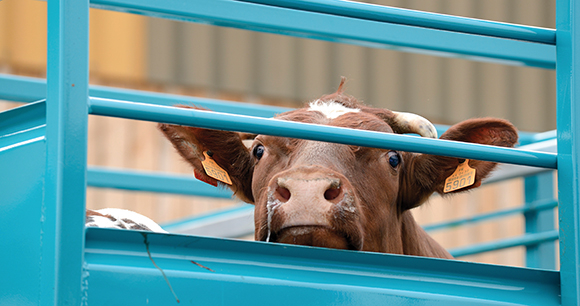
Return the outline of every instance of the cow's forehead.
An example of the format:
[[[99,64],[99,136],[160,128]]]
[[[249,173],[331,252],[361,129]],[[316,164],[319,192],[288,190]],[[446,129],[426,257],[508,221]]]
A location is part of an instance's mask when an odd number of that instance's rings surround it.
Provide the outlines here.
[[[347,104],[332,100],[316,100],[309,103],[306,107],[281,114],[276,119],[307,123],[327,125],[382,132],[391,133],[394,131],[389,124],[371,112],[365,111],[369,108],[359,108],[359,105]]]
[[[354,108],[348,107],[340,103],[333,101],[329,101],[315,100],[309,104],[307,111],[317,111],[323,114],[326,118],[331,119],[335,119],[347,113],[356,113],[360,112],[360,108]]]
[[[393,133],[393,130],[389,124],[374,114],[359,108],[355,105],[345,105],[338,102],[317,100],[310,103],[307,107],[280,114],[276,118],[280,120],[326,125],[387,133]],[[288,153],[298,147],[301,143],[310,141],[293,138],[288,138],[275,136],[259,135],[254,143],[262,143],[274,147],[278,147]]]

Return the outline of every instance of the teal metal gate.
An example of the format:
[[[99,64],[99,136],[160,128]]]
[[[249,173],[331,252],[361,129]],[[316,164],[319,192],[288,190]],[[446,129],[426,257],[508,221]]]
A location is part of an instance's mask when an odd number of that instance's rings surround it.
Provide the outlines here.
[[[10,76],[0,76],[0,98],[27,102],[39,98],[45,99],[0,114],[0,233],[1,262],[0,299],[1,304],[33,305],[124,304],[253,304],[258,303],[335,305],[376,303],[453,305],[477,304],[576,305],[580,302],[579,223],[579,135],[576,121],[580,118],[580,102],[576,92],[580,89],[579,68],[580,9],[573,0],[557,0],[557,30],[520,26],[334,0],[302,1],[267,0],[257,1],[208,0],[91,0],[48,0],[48,72],[46,81]],[[527,214],[527,235],[518,241],[504,241],[500,247],[522,244],[529,246],[528,265],[550,269],[554,253],[540,243],[560,238],[560,271],[517,268],[384,254],[374,254],[177,235],[84,228],[85,186],[109,180],[105,185],[121,184],[119,178],[132,174],[86,168],[87,120],[89,114],[276,135],[486,160],[558,170],[559,232],[555,232],[545,211],[554,207],[550,192],[544,188],[552,178],[548,173],[526,179],[526,200],[530,205],[514,212]],[[398,48],[413,51],[553,69],[557,67],[558,105],[557,154],[544,152],[451,143],[446,141],[385,135],[378,137],[369,132],[352,130],[345,134],[334,128],[276,121],[243,115],[267,116],[268,111],[258,114],[251,107],[204,100],[195,102],[219,112],[209,113],[168,107],[177,97],[88,86],[88,6],[160,17],[376,47]],[[127,190],[151,187],[155,190],[198,194],[197,190],[176,178],[135,176],[143,181],[142,187],[125,183]],[[529,135],[530,142],[541,140],[539,135]]]

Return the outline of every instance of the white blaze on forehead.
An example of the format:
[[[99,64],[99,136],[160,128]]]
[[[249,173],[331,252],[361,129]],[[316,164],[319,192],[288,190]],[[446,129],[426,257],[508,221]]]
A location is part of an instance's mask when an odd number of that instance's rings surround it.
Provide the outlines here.
[[[354,112],[360,112],[360,109],[349,108],[339,103],[332,101],[326,101],[316,100],[312,102],[311,101],[309,111],[318,111],[325,115],[329,119],[334,119],[338,117],[347,113]]]

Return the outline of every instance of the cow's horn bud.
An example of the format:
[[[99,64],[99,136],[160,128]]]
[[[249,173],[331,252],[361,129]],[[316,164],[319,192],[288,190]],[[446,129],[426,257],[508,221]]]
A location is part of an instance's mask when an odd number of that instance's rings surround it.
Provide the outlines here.
[[[398,132],[403,133],[415,133],[420,135],[423,137],[438,138],[437,132],[433,124],[425,118],[418,115],[412,113],[400,112],[393,112],[396,116],[393,118],[394,124],[398,129]]]

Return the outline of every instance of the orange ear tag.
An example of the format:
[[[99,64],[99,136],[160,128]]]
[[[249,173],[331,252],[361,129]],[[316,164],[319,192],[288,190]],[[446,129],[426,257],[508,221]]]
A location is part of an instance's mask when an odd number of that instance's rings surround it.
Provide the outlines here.
[[[218,165],[211,157],[207,155],[207,151],[203,153],[205,158],[202,162],[202,164],[207,175],[215,179],[230,185],[232,185],[232,182],[227,172]]]
[[[445,184],[444,193],[451,192],[459,189],[473,185],[475,181],[476,170],[472,168],[468,165],[468,159],[466,159],[465,162],[459,165],[453,174],[446,179]]]

